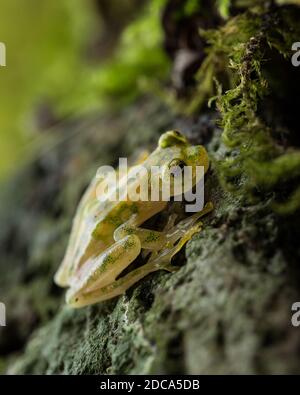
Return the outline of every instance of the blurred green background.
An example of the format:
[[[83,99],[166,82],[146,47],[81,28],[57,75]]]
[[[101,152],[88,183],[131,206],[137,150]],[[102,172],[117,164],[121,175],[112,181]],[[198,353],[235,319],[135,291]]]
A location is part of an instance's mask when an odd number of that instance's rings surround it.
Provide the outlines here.
[[[130,0],[116,1],[100,0],[1,0],[0,25],[0,41],[6,44],[6,67],[0,67],[0,179],[9,174],[43,145],[43,134],[40,129],[47,129],[69,117],[78,116],[91,111],[97,111],[126,104],[136,98],[142,88],[141,80],[148,78],[164,78],[168,70],[168,61],[161,47],[162,33],[158,14],[166,0],[156,0],[149,2]],[[110,26],[110,36],[105,34],[106,24]],[[116,24],[112,30],[111,23]],[[111,33],[115,30],[115,38]]]

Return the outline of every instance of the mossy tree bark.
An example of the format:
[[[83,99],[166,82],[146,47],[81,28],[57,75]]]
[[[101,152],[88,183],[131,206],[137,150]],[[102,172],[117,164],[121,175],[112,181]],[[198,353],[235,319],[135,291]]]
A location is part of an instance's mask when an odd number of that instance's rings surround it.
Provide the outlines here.
[[[71,374],[132,373],[299,373],[300,359],[300,330],[291,324],[291,305],[299,300],[300,216],[296,197],[299,185],[299,141],[296,130],[298,94],[292,82],[299,79],[300,70],[291,68],[288,46],[298,33],[299,8],[274,8],[261,12],[239,14],[227,22],[218,20],[214,31],[206,34],[210,44],[209,51],[198,64],[199,88],[190,88],[176,100],[176,108],[193,109],[193,115],[174,115],[173,109],[150,95],[116,114],[70,122],[63,127],[64,140],[31,163],[1,190],[1,226],[0,299],[7,304],[7,328],[0,328],[0,368],[10,373],[67,373]],[[193,238],[176,261],[182,268],[175,274],[161,272],[150,275],[119,298],[79,310],[73,310],[63,304],[63,293],[53,285],[53,275],[63,256],[73,215],[80,196],[98,166],[102,164],[114,164],[116,158],[133,154],[141,147],[153,148],[160,134],[170,128],[180,129],[195,143],[205,144],[212,160],[211,168],[206,177],[205,187],[207,198],[214,202],[216,210],[204,219],[204,230]],[[201,85],[205,71],[211,79],[218,78],[226,89],[215,89],[212,83]],[[216,109],[207,109],[201,100],[216,93]],[[279,81],[277,72],[281,70],[287,71]],[[193,68],[184,71],[192,74]]]

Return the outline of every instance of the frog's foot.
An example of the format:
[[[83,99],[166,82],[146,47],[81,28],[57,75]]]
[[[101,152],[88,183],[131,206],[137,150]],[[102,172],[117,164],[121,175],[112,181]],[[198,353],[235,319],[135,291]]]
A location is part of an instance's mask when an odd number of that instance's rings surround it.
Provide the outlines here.
[[[169,272],[170,273],[175,273],[179,271],[180,269],[180,267],[179,266],[175,266],[170,263],[162,263],[164,262],[160,263],[156,266],[158,268],[155,270],[164,270]]]
[[[82,306],[81,301],[85,299],[85,294],[90,294],[94,292],[98,292],[98,289],[104,289],[115,282],[116,278],[120,275],[125,268],[137,258],[141,250],[140,240],[134,235],[130,235],[112,245],[103,253],[87,262],[80,270],[80,271],[74,279],[66,296],[67,303],[75,307],[79,307]]]
[[[160,269],[166,270],[170,272],[173,272],[177,270],[176,266],[171,265],[171,261],[174,255],[176,255],[182,248],[192,237],[197,232],[201,231],[202,227],[202,223],[200,221],[195,224],[189,228],[185,230],[184,234],[176,232],[176,239],[173,232],[171,241],[168,241],[165,247],[160,252],[154,251],[150,257],[148,263],[152,263],[156,265]]]
[[[171,265],[171,261],[172,257],[178,253],[182,248],[192,237],[197,232],[201,231],[203,224],[199,219],[208,213],[213,210],[213,204],[210,202],[205,205],[203,210],[181,221],[170,229],[167,224],[167,232],[165,236],[167,241],[166,245],[159,251],[153,251],[149,259],[148,263],[152,263],[156,265],[160,268],[172,272],[177,270],[176,267]]]
[[[192,231],[194,226],[197,224],[202,226],[202,222],[199,219],[213,210],[213,204],[209,201],[202,210],[187,218],[181,221],[177,224],[167,231],[166,237],[168,241],[168,243],[173,244],[177,242],[178,240],[186,235],[186,231],[188,233]],[[192,232],[192,236],[194,233],[196,232]]]

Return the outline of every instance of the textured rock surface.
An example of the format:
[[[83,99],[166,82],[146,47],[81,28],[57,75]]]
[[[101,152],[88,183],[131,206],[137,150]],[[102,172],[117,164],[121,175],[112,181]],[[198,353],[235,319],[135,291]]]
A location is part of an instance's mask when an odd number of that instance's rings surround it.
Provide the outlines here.
[[[75,126],[70,125],[72,144],[67,140],[52,149],[41,158],[29,165],[26,171],[13,182],[6,204],[10,203],[12,211],[2,205],[2,217],[11,213],[4,221],[8,225],[1,236],[5,249],[1,257],[1,299],[7,303],[8,315],[7,333],[1,328],[0,352],[10,357],[3,359],[2,366],[10,373],[216,373],[299,373],[299,353],[300,341],[298,330],[290,325],[290,306],[299,297],[292,260],[280,234],[282,221],[264,207],[264,202],[247,207],[221,191],[213,171],[207,177],[206,190],[216,205],[214,213],[206,218],[205,230],[192,238],[186,249],[186,258],[181,257],[182,267],[177,274],[155,273],[132,288],[123,296],[101,304],[79,310],[72,310],[64,305],[61,292],[52,284],[52,276],[62,257],[67,240],[72,215],[82,190],[97,165],[111,162],[117,157],[135,151],[135,147],[148,146],[155,142],[158,134],[167,128],[176,125],[189,129],[198,140],[210,130],[213,136],[209,144],[210,152],[223,153],[219,144],[219,131],[211,126],[206,115],[192,124],[184,120],[177,120],[161,105],[147,101],[129,109],[117,118],[95,120]],[[4,341],[6,336],[11,336],[11,342]]]

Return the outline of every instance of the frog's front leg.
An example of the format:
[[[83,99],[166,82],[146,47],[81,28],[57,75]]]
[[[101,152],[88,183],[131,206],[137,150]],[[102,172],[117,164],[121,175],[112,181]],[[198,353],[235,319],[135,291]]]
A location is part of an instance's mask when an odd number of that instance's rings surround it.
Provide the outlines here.
[[[159,251],[174,244],[179,240],[189,236],[191,230],[196,228],[193,227],[199,219],[208,213],[213,209],[213,205],[209,201],[202,210],[180,222],[174,226],[176,215],[170,216],[169,220],[165,228],[162,232],[146,229],[136,226],[137,219],[136,216],[132,216],[127,222],[116,229],[114,233],[114,237],[115,241],[120,240],[129,235],[136,235],[140,240],[142,249],[154,251]]]
[[[135,226],[131,224],[131,220],[116,229],[114,233],[114,237],[115,241],[118,241],[129,235],[136,235],[139,239],[141,243],[141,248],[143,249],[155,251],[156,250],[160,250],[167,242],[166,235],[162,232],[150,230],[139,227],[135,227]]]
[[[153,251],[150,257],[149,256],[148,264],[153,266],[157,268],[156,270],[163,269],[172,272],[179,268],[177,268],[171,264],[172,257],[177,254],[186,243],[186,242],[190,240],[194,234],[201,231],[203,226],[202,222],[199,219],[213,210],[213,204],[210,202],[208,202],[203,209],[199,212],[181,221],[177,224],[171,227],[170,228],[168,223],[165,230],[166,243],[163,248],[158,251]]]
[[[101,295],[103,294],[102,290],[110,284],[113,284],[120,273],[131,263],[137,258],[141,250],[141,244],[139,238],[135,235],[129,235],[118,241],[98,256],[85,263],[82,267],[77,275],[73,280],[66,296],[66,300],[68,304],[74,307],[80,307],[90,303],[86,301],[86,295],[97,292]]]

